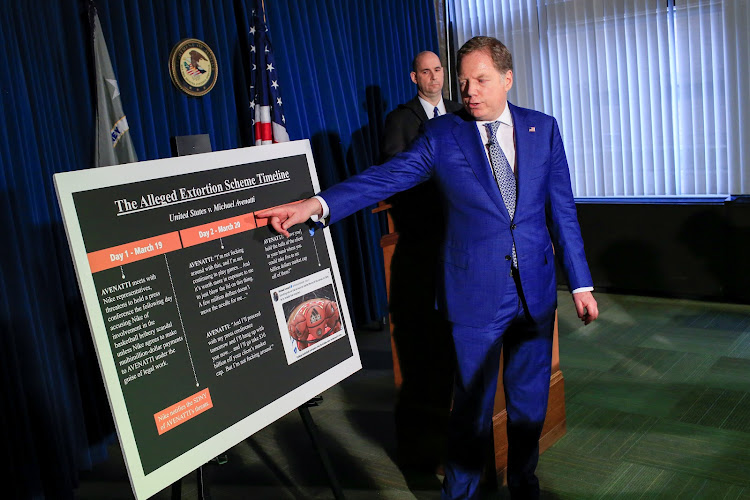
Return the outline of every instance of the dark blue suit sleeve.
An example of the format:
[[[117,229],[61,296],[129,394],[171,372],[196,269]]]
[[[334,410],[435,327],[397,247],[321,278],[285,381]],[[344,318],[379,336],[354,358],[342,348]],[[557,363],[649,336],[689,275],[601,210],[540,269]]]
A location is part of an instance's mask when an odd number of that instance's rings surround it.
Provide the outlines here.
[[[555,246],[555,252],[567,276],[571,290],[583,287],[593,286],[593,281],[591,277],[585,254],[576,208],[572,192],[569,169],[562,140],[556,119],[554,120],[551,141],[551,165],[547,209],[548,226]]]
[[[430,178],[434,163],[434,155],[433,144],[428,135],[424,134],[417,138],[408,150],[397,155],[385,163],[371,167],[363,172],[329,188],[319,194],[328,204],[330,212],[330,223],[335,222],[357,211],[389,197],[396,193],[410,188]]]

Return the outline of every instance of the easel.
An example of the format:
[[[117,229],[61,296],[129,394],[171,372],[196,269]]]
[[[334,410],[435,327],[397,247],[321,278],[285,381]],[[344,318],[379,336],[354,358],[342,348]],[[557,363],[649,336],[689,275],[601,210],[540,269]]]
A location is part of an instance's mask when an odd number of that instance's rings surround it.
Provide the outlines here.
[[[320,439],[319,432],[308,408],[318,406],[323,400],[322,396],[317,396],[297,408],[308,434],[324,468],[335,499],[344,500],[345,496],[336,476],[330,459]],[[187,136],[174,136],[172,142],[172,150],[173,156],[180,156],[212,152],[209,134],[199,134]],[[203,465],[195,470],[198,494],[198,500],[210,500],[210,494],[204,476]],[[182,478],[171,485],[171,500],[180,500],[182,493]],[[225,454],[212,460],[220,465],[227,462]]]
[[[327,475],[335,499],[340,500],[346,499],[335,474],[333,467],[326,450],[320,440],[318,429],[309,410],[310,407],[318,406],[323,399],[322,396],[317,396],[298,408],[299,413],[312,442],[313,448],[317,451]]]
[[[345,497],[334,471],[333,466],[326,450],[321,441],[318,429],[308,408],[319,406],[323,399],[322,396],[317,396],[301,406],[297,408],[308,434],[324,468],[333,494],[336,500],[345,500]],[[210,494],[204,476],[203,465],[196,470],[196,479],[198,495],[198,500],[210,500]],[[171,491],[171,500],[180,500],[182,497],[182,481],[181,479],[172,484]],[[220,465],[226,462],[226,455],[222,455],[221,457],[217,457],[212,460]]]

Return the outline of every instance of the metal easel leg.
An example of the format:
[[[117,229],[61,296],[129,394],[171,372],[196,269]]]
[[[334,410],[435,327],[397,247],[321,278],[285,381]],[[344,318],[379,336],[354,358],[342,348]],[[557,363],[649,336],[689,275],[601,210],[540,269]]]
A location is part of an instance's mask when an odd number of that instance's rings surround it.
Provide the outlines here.
[[[314,449],[317,451],[327,475],[335,500],[344,500],[345,497],[335,474],[332,464],[324,447],[320,440],[319,433],[316,425],[309,410],[310,406],[318,406],[319,402],[323,400],[321,396],[314,398],[298,408],[301,417],[313,444]]]

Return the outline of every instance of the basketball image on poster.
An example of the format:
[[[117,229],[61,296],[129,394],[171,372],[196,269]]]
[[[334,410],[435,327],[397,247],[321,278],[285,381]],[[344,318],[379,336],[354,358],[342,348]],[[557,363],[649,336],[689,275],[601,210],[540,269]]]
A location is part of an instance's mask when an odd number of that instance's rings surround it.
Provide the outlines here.
[[[287,318],[287,324],[290,336],[297,342],[297,350],[301,351],[337,332],[341,329],[341,322],[337,303],[327,298],[312,298],[303,301],[293,308]]]
[[[282,342],[289,364],[320,349],[345,335],[340,310],[329,271],[325,270],[271,291],[279,323],[279,330],[287,334],[282,333]]]

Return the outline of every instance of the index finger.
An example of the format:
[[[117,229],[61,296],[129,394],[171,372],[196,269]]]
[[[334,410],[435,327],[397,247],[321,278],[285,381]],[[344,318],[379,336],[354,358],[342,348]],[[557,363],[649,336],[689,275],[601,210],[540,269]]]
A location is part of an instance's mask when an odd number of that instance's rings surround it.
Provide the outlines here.
[[[305,201],[304,199],[287,203],[266,208],[255,212],[257,217],[266,218],[272,217],[276,215],[281,216],[287,213],[293,206],[301,203]]]
[[[270,207],[272,208],[269,208],[258,211],[255,212],[255,216],[261,218],[266,218],[273,217],[276,213],[278,208],[274,207]]]

